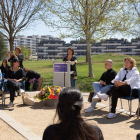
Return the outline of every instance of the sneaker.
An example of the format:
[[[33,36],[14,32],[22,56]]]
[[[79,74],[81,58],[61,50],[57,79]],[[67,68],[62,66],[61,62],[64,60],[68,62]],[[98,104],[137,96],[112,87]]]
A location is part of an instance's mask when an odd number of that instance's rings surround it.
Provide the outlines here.
[[[102,93],[101,95],[101,93],[97,93],[97,94],[99,97],[100,98],[105,101],[109,100],[108,99],[108,95],[106,93]]]
[[[94,109],[91,105],[89,108],[85,109],[85,111],[86,113],[91,112],[95,111],[94,110]]]
[[[14,106],[14,104],[10,101],[9,105],[8,106],[9,108]]]
[[[108,113],[110,114],[106,117],[109,119],[115,118],[116,116],[116,114],[114,113]]]
[[[99,96],[95,95],[92,99],[93,101],[97,101],[100,100]]]

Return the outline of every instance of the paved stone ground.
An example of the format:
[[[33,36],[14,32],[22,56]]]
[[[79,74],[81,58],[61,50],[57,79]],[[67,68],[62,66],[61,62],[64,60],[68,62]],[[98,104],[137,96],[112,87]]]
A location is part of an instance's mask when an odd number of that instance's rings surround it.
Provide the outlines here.
[[[33,138],[35,134],[40,140],[41,140],[44,130],[47,126],[53,123],[53,118],[55,114],[55,108],[51,107],[44,106],[44,103],[39,101],[38,99],[35,99],[35,105],[33,106],[27,106],[22,104],[22,102],[21,97],[19,97],[15,98],[14,107],[9,109],[7,106],[9,102],[9,94],[7,94],[6,97],[6,105],[4,106],[1,105],[1,98],[0,101],[0,110],[1,111],[3,112],[3,117],[1,114],[2,114],[0,111],[0,134],[0,140],[8,140],[12,138],[12,140],[18,140],[31,139],[36,140]],[[86,121],[90,122],[89,123],[98,125],[101,129],[103,133],[105,140],[135,140],[136,138],[136,134],[140,132],[140,119],[136,121],[136,117],[132,117],[130,118],[126,112],[126,111],[122,110],[118,110],[117,113],[117,117],[113,119],[105,119],[108,114],[108,105],[109,105],[108,101],[104,102],[98,103],[96,108],[94,112],[90,113],[84,113],[84,109],[90,106],[90,103],[87,102],[88,94],[84,92],[84,100],[86,101],[84,107],[82,111],[82,114]],[[135,112],[137,107],[138,101],[136,100],[134,101],[133,102],[133,109],[132,107],[133,112]],[[127,101],[123,100],[123,106],[125,110],[128,110]],[[2,120],[5,120],[6,122],[6,118],[7,114],[10,118],[11,116],[11,122],[9,119],[9,125]],[[26,133],[26,134],[21,132],[23,126]],[[121,108],[120,103],[118,100],[118,108]],[[33,97],[36,93],[30,93]],[[17,127],[13,128],[13,124],[17,126]],[[13,129],[17,129],[16,131]],[[28,135],[28,137],[25,136]]]

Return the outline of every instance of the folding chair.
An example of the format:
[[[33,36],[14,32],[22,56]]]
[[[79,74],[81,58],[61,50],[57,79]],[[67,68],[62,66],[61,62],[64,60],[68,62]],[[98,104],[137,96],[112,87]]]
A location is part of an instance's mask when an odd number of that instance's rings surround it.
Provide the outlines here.
[[[123,108],[122,105],[122,100],[121,99],[123,99],[128,100],[128,104],[130,112],[130,116],[131,118],[132,104],[132,100],[137,99],[138,99],[138,110],[137,118],[138,120],[139,116],[140,111],[139,113],[140,103],[140,89],[138,89],[138,93],[139,97],[137,98],[138,97],[133,97],[132,95],[133,89],[131,89],[130,94],[130,96],[122,96],[120,97],[121,104],[121,108]],[[109,96],[109,111],[110,113],[111,103],[111,96]],[[129,103],[130,101],[130,105]]]
[[[6,93],[10,90],[8,89],[6,84],[8,83],[4,82],[3,83],[3,90],[2,101],[2,105],[5,105],[5,93]],[[23,80],[21,89],[23,89],[25,92],[25,80],[24,82]],[[17,91],[19,94],[20,90]]]

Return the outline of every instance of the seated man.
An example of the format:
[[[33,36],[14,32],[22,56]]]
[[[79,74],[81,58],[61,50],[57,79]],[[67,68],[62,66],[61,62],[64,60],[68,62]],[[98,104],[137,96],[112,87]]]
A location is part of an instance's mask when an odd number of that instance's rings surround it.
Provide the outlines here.
[[[20,60],[16,58],[12,58],[14,59],[12,60],[13,66],[8,70],[7,77],[7,86],[10,91],[10,102],[8,106],[8,107],[12,107],[14,106],[13,101],[14,101],[15,91],[19,90],[20,89],[22,85],[22,81],[25,79],[26,75],[22,68],[19,67],[20,62],[19,64],[19,62]]]
[[[93,82],[93,87],[95,92],[94,96],[92,100],[91,106],[84,111],[87,112],[93,112],[97,102],[99,100],[99,96],[98,98],[97,93],[102,93],[100,94],[105,93],[110,89],[111,82],[115,77],[117,75],[116,70],[115,72],[112,68],[113,63],[112,60],[109,59],[105,61],[105,69],[107,69],[107,71],[103,73],[99,81],[100,82]]]

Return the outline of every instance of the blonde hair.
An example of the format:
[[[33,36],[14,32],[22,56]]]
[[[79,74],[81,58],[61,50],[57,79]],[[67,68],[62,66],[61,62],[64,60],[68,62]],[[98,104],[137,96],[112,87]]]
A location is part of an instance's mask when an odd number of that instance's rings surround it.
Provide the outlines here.
[[[136,67],[136,63],[135,59],[134,59],[131,57],[127,57],[124,59],[124,63],[127,59],[132,65],[131,69],[134,67]]]

